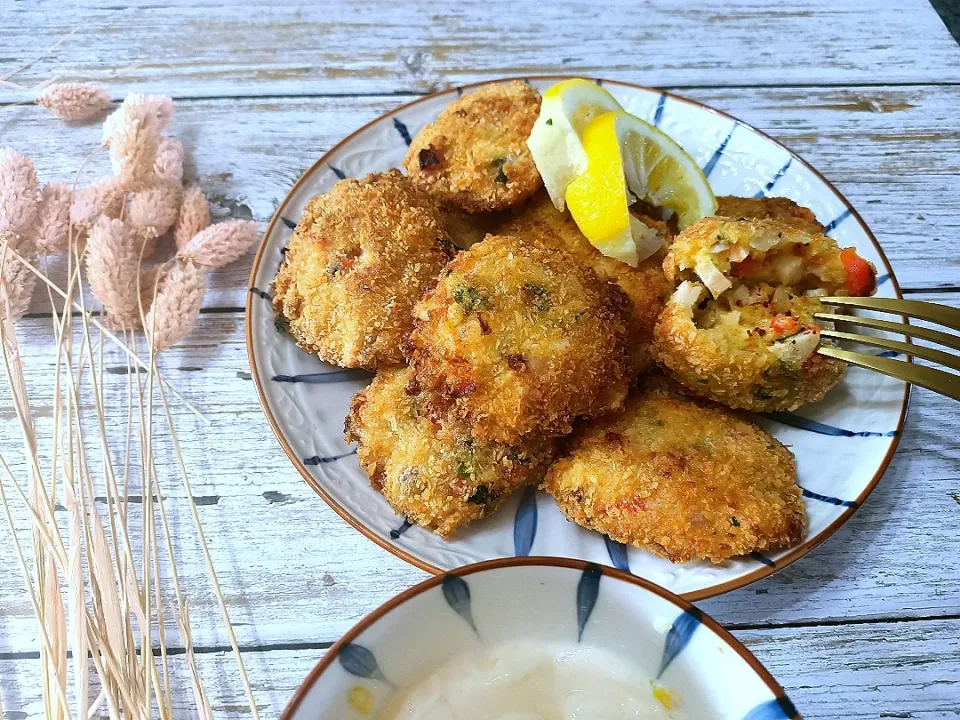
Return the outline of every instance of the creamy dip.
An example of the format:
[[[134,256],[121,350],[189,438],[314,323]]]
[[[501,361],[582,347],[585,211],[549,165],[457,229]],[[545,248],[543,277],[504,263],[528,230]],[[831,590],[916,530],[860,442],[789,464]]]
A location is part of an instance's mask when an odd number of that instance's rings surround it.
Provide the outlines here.
[[[594,648],[518,641],[475,650],[455,657],[439,667],[423,680],[397,695],[380,716],[380,720],[578,720],[679,719],[676,696],[653,682],[630,662],[607,651]]]

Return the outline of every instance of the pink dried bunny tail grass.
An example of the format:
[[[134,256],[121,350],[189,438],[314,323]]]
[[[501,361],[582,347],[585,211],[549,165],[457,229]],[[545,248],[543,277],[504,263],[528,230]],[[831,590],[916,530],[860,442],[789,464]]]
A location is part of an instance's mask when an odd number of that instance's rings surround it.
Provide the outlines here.
[[[94,296],[108,311],[108,321],[115,327],[139,327],[139,298],[136,281],[139,271],[139,256],[133,236],[121,220],[101,217],[94,225],[90,232],[87,244],[86,263],[88,283]]]
[[[112,102],[105,89],[96,85],[76,83],[58,83],[49,86],[43,90],[35,102],[60,119],[67,121],[86,121],[99,118],[111,106]]]
[[[154,172],[159,180],[169,182],[182,183],[183,172],[184,149],[181,142],[173,138],[161,137],[158,147],[154,168]]]
[[[145,319],[145,330],[155,352],[160,352],[174,345],[189,333],[195,325],[200,312],[205,291],[203,272],[188,260],[177,258],[161,279],[156,298]]]
[[[144,247],[143,256],[148,257],[153,251],[158,237],[168,232],[177,220],[182,192],[179,183],[161,182],[134,193],[129,201],[125,218],[139,241]]]
[[[52,181],[42,187],[33,231],[31,236],[37,251],[40,255],[51,255],[59,252],[67,247],[69,239],[70,218],[73,193],[64,183]]]
[[[70,221],[81,234],[87,234],[101,216],[109,218],[118,218],[123,207],[126,194],[122,187],[116,178],[110,177],[77,192],[74,197],[70,212]]]
[[[155,104],[140,94],[132,94],[127,97],[118,109],[108,117],[103,126],[103,141],[109,148],[111,164],[123,187],[129,190],[136,190],[150,183],[154,176],[154,169],[160,138],[161,124]]]
[[[37,283],[37,279],[33,272],[17,259],[11,250],[15,251],[29,261],[35,261],[35,254],[31,243],[25,238],[10,232],[0,232],[0,283],[0,322],[9,313],[14,321],[19,320],[28,310],[31,298]]]
[[[178,253],[182,256],[188,258],[206,271],[222,267],[242,257],[260,236],[258,224],[254,221],[232,220],[213,225],[195,235]]]
[[[23,235],[30,231],[37,212],[37,199],[39,185],[33,161],[27,157],[9,148],[0,148],[0,232],[10,232]]]
[[[210,222],[210,213],[209,204],[201,189],[197,186],[193,186],[184,191],[183,197],[178,218],[174,231],[174,238],[178,250],[182,250],[194,236],[209,226]]]

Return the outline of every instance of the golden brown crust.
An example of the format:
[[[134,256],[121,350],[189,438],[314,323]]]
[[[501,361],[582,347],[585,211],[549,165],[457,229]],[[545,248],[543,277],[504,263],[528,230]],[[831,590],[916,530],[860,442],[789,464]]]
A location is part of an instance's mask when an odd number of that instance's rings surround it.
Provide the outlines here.
[[[435,121],[422,129],[413,140],[403,163],[411,180],[446,206],[469,212],[483,212],[501,210],[518,205],[534,194],[543,183],[526,143],[540,110],[540,96],[529,84],[519,81],[486,85],[454,101],[443,110]]]
[[[818,222],[813,211],[787,198],[776,197],[748,198],[730,196],[717,197],[718,208],[715,215],[737,219],[773,219],[793,226],[798,229],[817,234],[825,234],[825,227]]]
[[[814,314],[825,309],[816,298],[794,296],[784,290],[762,285],[742,293],[746,300],[737,300],[728,292],[719,299],[710,299],[691,307],[673,298],[669,300],[656,326],[654,348],[657,359],[674,379],[690,394],[714,400],[730,407],[761,412],[794,410],[802,405],[820,400],[841,381],[846,371],[846,364],[814,352],[819,336]],[[809,342],[808,354],[798,352],[802,342]]]
[[[407,350],[416,380],[431,397],[430,408],[437,417],[450,416],[472,425],[475,436],[510,442],[529,433],[557,436],[569,433],[575,417],[595,415],[621,406],[629,381],[627,334],[629,318],[628,300],[614,284],[601,282],[593,271],[577,262],[570,254],[532,238],[492,236],[459,255],[446,267],[435,289],[428,293],[415,309],[416,323]]]
[[[601,279],[617,284],[629,299],[632,311],[629,338],[631,346],[631,363],[636,373],[644,372],[650,366],[653,329],[671,288],[662,269],[663,256],[673,237],[665,224],[645,217],[641,219],[649,226],[658,230],[664,238],[664,250],[642,262],[636,268],[604,255],[590,244],[568,212],[562,212],[556,209],[545,191],[540,191],[520,212],[500,226],[499,233],[507,235],[515,235],[522,238],[536,238],[546,244],[566,251],[595,272]]]
[[[474,438],[464,426],[435,425],[423,411],[424,399],[410,383],[410,372],[405,366],[380,370],[372,383],[355,395],[345,425],[346,440],[359,443],[358,460],[370,477],[372,486],[381,492],[397,513],[446,537],[467,524],[492,513],[519,487],[540,482],[552,456],[554,444],[552,440],[535,438],[522,444],[504,445]]]
[[[415,188],[398,170],[373,174],[359,180],[341,180],[327,193],[310,200],[286,250],[285,256],[273,285],[275,310],[287,322],[290,333],[303,350],[317,353],[322,360],[344,367],[374,368],[402,362],[401,345],[412,328],[411,307],[433,283],[452,254],[438,209],[427,195]]]
[[[718,563],[735,556],[794,545],[802,540],[806,524],[805,510],[795,478],[795,461],[789,450],[757,427],[724,410],[699,406],[695,402],[650,391],[630,397],[623,412],[584,426],[574,436],[570,450],[550,467],[544,485],[570,520],[679,563],[705,558]]]

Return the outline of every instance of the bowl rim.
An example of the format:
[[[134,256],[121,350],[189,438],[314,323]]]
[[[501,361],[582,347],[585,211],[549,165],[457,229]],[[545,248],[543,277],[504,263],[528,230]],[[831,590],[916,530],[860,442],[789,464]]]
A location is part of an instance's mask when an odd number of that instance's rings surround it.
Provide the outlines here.
[[[633,585],[654,594],[674,605],[678,610],[692,614],[742,657],[778,700],[787,699],[786,691],[756,657],[748,649],[717,621],[685,599],[650,581],[615,568],[583,560],[550,556],[527,556],[523,557],[499,558],[462,566],[427,578],[390,599],[366,615],[335,642],[313,668],[297,689],[280,716],[280,720],[291,720],[308,693],[326,670],[335,662],[344,646],[350,643],[387,614],[408,601],[442,584],[446,576],[463,577],[478,573],[522,567],[560,568],[582,572],[588,569],[599,571],[601,575]]]
[[[299,178],[280,202],[262,237],[252,265],[245,309],[245,331],[248,361],[261,407],[282,449],[304,480],[331,508],[355,529],[385,550],[424,571],[437,575],[450,572],[421,559],[375,532],[330,496],[289,445],[270,407],[260,377],[253,340],[252,310],[257,277],[266,247],[266,242],[281,219],[281,211],[295,192],[326,162],[328,157],[373,125],[417,105],[450,93],[456,93],[490,84],[514,81],[559,81],[580,77],[558,74],[503,77],[447,88],[416,98],[374,118],[343,138],[320,156]],[[774,564],[766,564],[744,575],[713,586],[681,594],[684,599],[694,601],[710,598],[744,587],[778,572],[814,550],[836,533],[863,504],[876,487],[892,460],[902,438],[912,386],[906,382],[896,429],[889,448],[866,487],[840,515],[817,535],[792,548]],[[738,124],[782,149],[825,184],[848,209],[876,250],[888,275],[896,298],[904,298],[893,269],[882,247],[859,213],[841,192],[821,173],[799,155],[766,133],[730,114],[663,89],[624,81],[593,78],[599,85],[615,85],[655,93],[709,112]]]

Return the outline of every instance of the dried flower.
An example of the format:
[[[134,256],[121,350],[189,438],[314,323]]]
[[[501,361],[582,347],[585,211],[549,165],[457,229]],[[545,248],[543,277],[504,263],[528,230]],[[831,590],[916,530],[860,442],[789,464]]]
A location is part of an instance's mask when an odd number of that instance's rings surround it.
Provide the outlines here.
[[[103,127],[103,141],[109,148],[111,164],[121,183],[127,190],[136,190],[148,184],[153,179],[154,169],[160,137],[161,124],[153,103],[141,94],[131,94],[123,102],[106,120]]]
[[[75,83],[58,83],[47,87],[37,98],[36,103],[49,111],[58,118],[67,121],[82,121],[95,119],[103,114],[111,105],[111,100],[105,89],[95,85]]]
[[[5,318],[9,308],[10,317],[15,321],[21,318],[28,310],[31,298],[37,283],[37,277],[9,251],[14,250],[31,262],[35,259],[28,242],[22,237],[9,232],[2,232],[0,236],[0,286],[0,322]],[[5,249],[5,242],[9,249]]]
[[[196,234],[208,227],[210,220],[210,213],[209,204],[200,187],[194,186],[184,191],[183,197],[178,218],[174,231],[174,238],[178,249],[183,249]]]
[[[108,309],[110,323],[118,327],[139,327],[139,297],[136,280],[139,272],[139,257],[133,236],[122,221],[101,216],[90,231],[87,247],[86,264],[88,281],[94,297]]]
[[[188,260],[177,258],[171,267],[162,277],[155,301],[145,319],[145,329],[155,352],[160,352],[170,347],[187,335],[194,326],[199,315],[205,290],[202,271]]]
[[[37,197],[39,186],[33,161],[10,148],[0,148],[0,232],[10,232],[23,235],[31,229],[37,210]]]
[[[65,249],[68,243],[71,206],[73,198],[72,192],[66,185],[55,181],[51,181],[42,187],[36,219],[31,237],[38,252],[42,255],[51,255]]]
[[[258,225],[255,221],[233,220],[211,226],[197,234],[180,250],[180,255],[190,259],[197,265],[205,270],[210,270],[222,267],[243,256],[260,235]]]
[[[177,220],[182,190],[179,183],[161,182],[134,193],[127,207],[126,219],[140,243],[144,245],[144,258],[152,254],[156,239],[170,230]]]
[[[140,299],[144,314],[148,312],[152,306],[154,298],[155,290],[159,292],[159,286],[166,274],[168,263],[148,266],[141,266],[141,271],[139,279],[139,287]]]
[[[125,192],[116,178],[110,177],[77,192],[74,197],[70,212],[70,220],[77,230],[84,234],[88,233],[100,217],[117,218],[122,210],[125,197]]]
[[[161,137],[158,147],[156,159],[154,165],[154,172],[159,180],[171,182],[182,183],[184,151],[182,143],[174,138]]]

